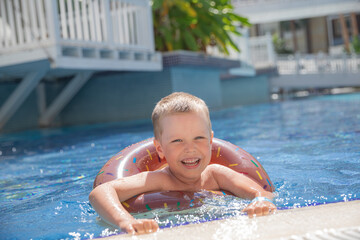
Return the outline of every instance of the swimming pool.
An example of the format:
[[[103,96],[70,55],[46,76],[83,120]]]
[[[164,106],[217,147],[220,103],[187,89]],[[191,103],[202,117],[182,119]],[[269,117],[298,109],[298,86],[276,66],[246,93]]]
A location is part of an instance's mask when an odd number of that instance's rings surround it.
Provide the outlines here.
[[[88,203],[88,195],[91,190],[93,181],[98,171],[107,160],[126,146],[152,136],[151,124],[145,123],[127,127],[117,124],[77,127],[43,131],[30,131],[16,134],[0,135],[0,223],[0,235],[2,239],[81,239],[110,235],[114,230],[96,221],[97,215]],[[276,186],[279,195],[276,201],[280,208],[289,208],[360,199],[360,93],[347,95],[325,96],[308,99],[268,104],[239,107],[212,113],[212,120],[215,136],[227,140],[244,148],[260,161]],[[148,217],[154,217],[159,221],[161,226],[170,226],[195,222],[199,222],[239,215],[247,202],[229,196],[216,199],[208,199],[205,205],[195,210],[169,213],[162,210],[157,210],[144,214]]]

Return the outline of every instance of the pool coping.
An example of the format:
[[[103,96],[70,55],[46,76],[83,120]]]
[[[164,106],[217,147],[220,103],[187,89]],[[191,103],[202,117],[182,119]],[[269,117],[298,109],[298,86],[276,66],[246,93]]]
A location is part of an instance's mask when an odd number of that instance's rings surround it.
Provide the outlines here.
[[[324,239],[335,239],[343,234],[347,234],[345,239],[359,239],[360,235],[360,200],[343,202],[278,211],[276,214],[264,217],[256,217],[251,219],[245,216],[242,216],[221,220],[162,229],[156,233],[136,236],[124,234],[107,237],[102,239],[112,240],[117,239],[155,239],[162,240],[169,239],[173,240],[186,238],[187,240],[196,239],[264,239],[270,240],[281,239],[315,239],[319,235]]]

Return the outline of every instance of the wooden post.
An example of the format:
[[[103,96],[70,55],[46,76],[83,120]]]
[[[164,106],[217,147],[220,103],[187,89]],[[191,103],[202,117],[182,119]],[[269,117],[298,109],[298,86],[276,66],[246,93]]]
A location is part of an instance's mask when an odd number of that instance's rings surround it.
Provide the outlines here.
[[[343,14],[340,14],[339,17],[342,30],[342,39],[343,37],[346,52],[350,53],[349,40],[349,36],[347,27],[345,19]]]
[[[308,20],[305,20],[306,36],[307,50],[308,53],[311,53],[312,51],[313,46],[312,45],[312,35],[311,30],[310,19],[306,19]]]
[[[359,34],[358,29],[358,25],[356,17],[356,14],[355,13],[351,13],[351,21],[352,29],[353,37],[356,36],[360,35]]]
[[[290,26],[292,34],[293,41],[294,47],[294,52],[297,52],[298,50],[298,44],[297,40],[296,31],[295,21],[293,20],[290,21]]]

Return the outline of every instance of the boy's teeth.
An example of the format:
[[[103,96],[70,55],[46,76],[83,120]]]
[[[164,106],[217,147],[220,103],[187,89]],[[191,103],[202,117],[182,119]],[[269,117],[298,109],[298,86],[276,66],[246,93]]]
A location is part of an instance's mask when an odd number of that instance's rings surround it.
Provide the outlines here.
[[[182,163],[188,165],[194,165],[198,163],[199,159],[192,159],[190,160],[183,160]]]
[[[181,162],[188,163],[192,163],[197,161],[199,159],[187,159],[189,160],[184,160]]]

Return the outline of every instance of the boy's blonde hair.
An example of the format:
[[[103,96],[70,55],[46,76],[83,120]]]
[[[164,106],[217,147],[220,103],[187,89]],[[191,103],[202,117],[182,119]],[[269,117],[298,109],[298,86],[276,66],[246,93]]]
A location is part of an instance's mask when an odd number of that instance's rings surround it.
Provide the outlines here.
[[[155,139],[159,140],[162,133],[162,130],[160,124],[160,120],[164,117],[170,114],[178,113],[197,112],[204,112],[208,121],[209,129],[211,133],[211,124],[208,107],[205,102],[201,99],[190,94],[182,92],[175,92],[161,99],[156,105],[153,111],[152,116],[152,120],[154,131]]]

